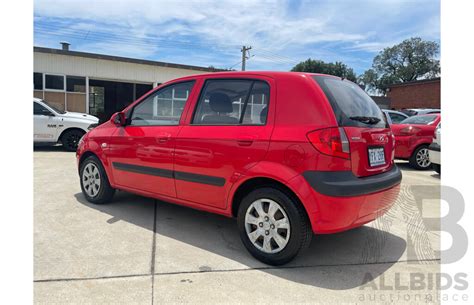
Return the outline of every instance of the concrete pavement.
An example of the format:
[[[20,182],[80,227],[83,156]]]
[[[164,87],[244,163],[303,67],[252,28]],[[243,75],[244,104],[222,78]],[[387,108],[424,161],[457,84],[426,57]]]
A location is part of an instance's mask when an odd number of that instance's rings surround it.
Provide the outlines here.
[[[417,200],[421,198],[439,197],[439,176],[432,171],[413,171],[404,163],[400,164],[404,175],[401,196],[390,212],[378,220],[361,228],[338,234],[315,236],[309,249],[286,266],[278,268],[266,266],[251,257],[240,242],[235,220],[190,209],[118,191],[113,203],[104,205],[92,205],[81,195],[74,154],[52,148],[34,151],[34,295],[36,304],[73,303],[155,304],[162,303],[313,303],[327,304],[331,302],[346,303],[369,301],[373,304],[394,294],[414,298],[421,295],[435,298],[438,293],[436,289],[417,290],[407,289],[390,290],[385,287],[410,285],[410,274],[429,274],[439,272],[439,232],[429,232],[422,218],[439,215],[439,200]],[[396,303],[410,302],[402,299]]]

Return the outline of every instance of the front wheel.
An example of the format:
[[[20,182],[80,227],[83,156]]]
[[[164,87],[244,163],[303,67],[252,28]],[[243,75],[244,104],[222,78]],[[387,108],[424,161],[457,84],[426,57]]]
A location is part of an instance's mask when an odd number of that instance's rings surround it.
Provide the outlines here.
[[[79,141],[84,134],[85,132],[75,129],[71,129],[73,130],[69,130],[65,131],[61,138],[61,141],[65,150],[70,151],[76,151],[78,146]]]
[[[415,149],[415,150],[410,158],[409,162],[410,166],[416,169],[421,170],[425,170],[430,168],[431,167],[431,163],[429,159],[429,153],[428,146],[426,145],[422,145]]]
[[[90,156],[83,161],[80,166],[80,180],[82,192],[87,200],[88,201],[95,204],[100,204],[108,202],[111,200],[116,190],[110,186],[107,175],[99,159],[94,156]]]
[[[311,226],[305,211],[298,201],[291,196],[278,189],[269,187],[265,187],[250,192],[242,201],[240,205],[237,220],[241,239],[244,245],[247,249],[254,257],[263,262],[270,265],[282,265],[292,260],[300,251],[308,246],[312,237],[312,233]]]

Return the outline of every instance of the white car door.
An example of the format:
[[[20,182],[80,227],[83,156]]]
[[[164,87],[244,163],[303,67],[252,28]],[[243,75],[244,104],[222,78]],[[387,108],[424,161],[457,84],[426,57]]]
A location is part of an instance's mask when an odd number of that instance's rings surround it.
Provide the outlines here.
[[[57,134],[59,126],[58,124],[59,122],[54,113],[53,113],[45,107],[38,103],[34,101],[34,142],[57,142]]]

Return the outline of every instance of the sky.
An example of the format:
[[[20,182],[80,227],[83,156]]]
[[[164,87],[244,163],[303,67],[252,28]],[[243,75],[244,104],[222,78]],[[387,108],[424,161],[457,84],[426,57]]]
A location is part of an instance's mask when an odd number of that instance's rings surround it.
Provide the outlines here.
[[[361,0],[357,1],[345,0],[213,0],[133,0],[65,0],[61,1],[47,0],[34,0],[34,46],[60,48],[60,41],[71,42],[71,50],[184,64],[239,70],[241,65],[241,45],[251,46],[246,70],[269,70],[288,71],[296,64],[309,58],[330,62],[341,61],[361,74],[371,66],[373,58],[384,48],[391,46],[411,37],[418,37],[440,43],[440,0]]]

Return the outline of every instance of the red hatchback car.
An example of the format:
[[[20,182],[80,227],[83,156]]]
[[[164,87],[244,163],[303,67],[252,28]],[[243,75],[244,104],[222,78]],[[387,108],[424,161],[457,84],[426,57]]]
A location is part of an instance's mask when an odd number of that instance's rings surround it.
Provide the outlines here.
[[[82,192],[89,202],[100,204],[111,200],[116,189],[123,190],[231,217],[236,217],[242,242],[253,256],[266,263],[276,265],[287,263],[310,243],[313,233],[322,234],[344,231],[370,222],[390,208],[398,196],[401,173],[394,163],[394,137],[380,110],[370,97],[356,84],[334,76],[286,72],[224,72],[184,77],[159,86],[120,112],[113,115],[111,120],[88,132],[79,143],[77,158]]]
[[[393,124],[391,127],[396,139],[395,152],[395,158],[409,160],[409,164],[414,168],[421,170],[428,169],[432,166],[429,158],[428,147],[432,143],[436,127],[441,120],[441,116],[438,112],[437,114],[430,114],[413,116],[408,118],[397,124]]]

